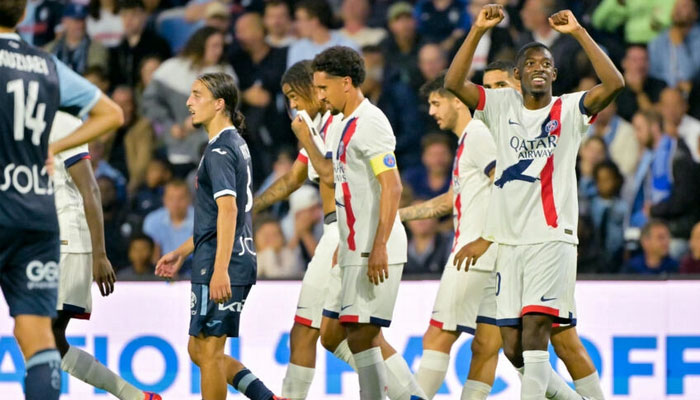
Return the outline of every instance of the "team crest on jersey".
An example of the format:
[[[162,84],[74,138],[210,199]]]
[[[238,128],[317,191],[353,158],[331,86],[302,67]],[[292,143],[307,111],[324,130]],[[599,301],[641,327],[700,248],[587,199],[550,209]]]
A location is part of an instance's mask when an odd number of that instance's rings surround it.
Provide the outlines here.
[[[559,127],[559,123],[558,120],[552,120],[545,125],[545,130],[548,134],[554,131]]]
[[[384,164],[386,167],[393,168],[396,166],[396,160],[393,154],[387,154],[383,159]]]
[[[337,156],[339,160],[342,157],[345,152],[345,144],[342,140],[339,145],[338,152]]]

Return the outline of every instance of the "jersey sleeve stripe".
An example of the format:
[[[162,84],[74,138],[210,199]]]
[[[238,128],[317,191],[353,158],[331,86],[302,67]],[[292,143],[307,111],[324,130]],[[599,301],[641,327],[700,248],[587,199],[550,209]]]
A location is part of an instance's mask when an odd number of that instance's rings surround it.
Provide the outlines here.
[[[232,196],[237,197],[237,195],[236,191],[228,189],[224,189],[214,193],[213,198],[216,199],[220,197],[228,195]]]
[[[65,168],[68,168],[74,165],[78,162],[84,159],[91,159],[91,158],[89,154],[90,153],[84,152],[72,156],[65,160],[64,163]]]
[[[484,169],[484,174],[487,176],[489,176],[492,170],[495,168],[496,164],[496,160],[492,160]]]
[[[579,108],[580,112],[584,115],[588,115],[591,118],[589,122],[591,124],[593,124],[597,118],[597,114],[594,114],[590,115],[588,111],[586,109],[584,103],[584,101],[589,92],[585,92],[581,97],[579,103]]]
[[[479,85],[477,85],[477,87],[479,91],[479,99],[476,108],[477,111],[483,111],[484,107],[485,107],[486,95],[483,86]]]
[[[296,160],[304,164],[307,164],[308,166],[308,157],[303,154],[300,152],[297,157]]]
[[[98,90],[95,94],[93,99],[88,103],[78,112],[77,116],[80,118],[84,117],[97,103],[99,100],[102,94],[102,92]]]

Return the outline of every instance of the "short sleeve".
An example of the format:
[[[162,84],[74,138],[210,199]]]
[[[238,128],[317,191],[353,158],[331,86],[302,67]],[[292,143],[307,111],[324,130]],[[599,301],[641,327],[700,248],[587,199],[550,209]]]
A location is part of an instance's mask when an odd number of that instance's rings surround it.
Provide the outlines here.
[[[571,97],[569,100],[571,106],[573,109],[574,121],[576,132],[581,138],[587,133],[590,126],[595,120],[598,114],[589,115],[588,111],[585,109],[584,102],[587,91],[583,91],[581,92],[577,92],[566,95]]]
[[[59,82],[60,104],[60,109],[81,118],[91,110],[98,101],[101,95],[100,90],[95,86],[84,78],[77,74],[54,56],[53,58],[57,68],[57,73]]]
[[[69,135],[81,125],[81,120],[69,114],[60,111],[55,114],[49,137],[49,142],[52,143],[62,139]],[[88,144],[83,144],[83,145],[72,148],[62,152],[56,155],[55,160],[57,162],[63,163],[66,169],[83,159],[89,158]]]
[[[386,118],[380,118],[380,116],[365,116],[357,119],[356,131],[353,135],[357,136],[351,140],[356,143],[357,149],[362,157],[367,159],[371,159],[379,155],[387,153],[393,153],[396,145],[396,140],[391,126]]]
[[[487,127],[479,121],[473,122],[473,129],[467,131],[466,144],[466,148],[469,153],[469,158],[475,165],[478,169],[488,176],[496,164],[496,146],[494,140]]]
[[[479,92],[479,99],[474,112],[474,118],[481,120],[489,129],[492,135],[496,135],[498,132],[497,126],[499,119],[503,117],[507,111],[509,103],[518,100],[520,96],[515,89],[510,88],[494,89],[486,89],[479,85],[477,85]]]
[[[212,187],[213,198],[216,199],[219,197],[228,195],[237,197],[236,186],[236,165],[238,157],[230,147],[219,146],[206,149],[205,160],[206,166]]]

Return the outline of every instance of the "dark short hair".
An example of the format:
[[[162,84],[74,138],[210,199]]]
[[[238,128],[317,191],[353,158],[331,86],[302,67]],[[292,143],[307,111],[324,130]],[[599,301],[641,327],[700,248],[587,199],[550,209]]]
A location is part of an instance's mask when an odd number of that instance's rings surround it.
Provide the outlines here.
[[[100,80],[108,80],[109,78],[107,74],[107,72],[102,66],[98,65],[93,65],[88,67],[87,67],[83,73],[83,76],[93,75],[97,76]]]
[[[427,134],[422,138],[421,143],[421,151],[423,152],[429,147],[436,144],[440,144],[445,146],[452,153],[452,143],[450,139],[446,134],[438,132],[432,132]]]
[[[17,26],[24,13],[27,4],[27,0],[2,0],[0,3],[0,26],[8,28],[13,28]]]
[[[361,51],[364,55],[364,53],[382,53],[383,49],[380,45],[376,44],[369,44],[371,45],[366,45],[361,48]]]
[[[207,40],[212,36],[217,35],[223,35],[219,29],[208,26],[204,26],[193,33],[185,44],[180,54],[181,57],[189,59],[191,61],[193,66],[199,67],[203,66],[206,44]],[[223,56],[223,52],[219,61],[220,63]]]
[[[121,10],[132,9],[139,9],[146,10],[143,0],[121,0],[118,2],[120,11]]]
[[[312,66],[315,72],[323,72],[338,77],[350,77],[354,86],[358,87],[364,82],[366,73],[362,57],[354,50],[348,47],[342,46],[333,46],[323,51],[314,58]]]
[[[219,72],[220,73],[209,73],[200,75],[197,79],[205,85],[215,99],[222,98],[225,102],[225,109],[228,116],[239,131],[245,130],[245,119],[243,115],[239,110],[240,93],[231,75]]]
[[[328,2],[325,0],[302,0],[296,4],[296,10],[300,9],[304,9],[311,17],[316,17],[323,26],[330,29],[333,25],[333,13]]]
[[[662,226],[666,228],[667,229],[669,229],[668,226],[664,221],[656,219],[652,219],[644,225],[643,229],[642,227],[640,238],[646,238],[650,235],[651,231],[654,227]]]
[[[551,51],[549,47],[539,42],[530,42],[521,47],[518,52],[516,56],[515,61],[516,66],[520,67],[521,63],[524,59],[525,55],[529,50],[537,48],[547,50],[551,56]]]
[[[484,73],[492,71],[503,71],[507,72],[509,76],[513,76],[514,70],[515,65],[509,61],[500,60],[489,63],[484,70]]]
[[[314,95],[313,86],[313,77],[312,60],[302,60],[292,65],[283,75],[281,79],[280,86],[287,84],[298,94],[305,98],[307,100],[313,100]]]
[[[155,244],[153,239],[149,236],[141,232],[137,232],[132,235],[129,240],[129,248],[131,248],[132,244],[137,241],[144,241],[148,243],[152,249],[155,248]]]
[[[165,188],[167,189],[168,187],[185,189],[188,195],[190,194],[190,190],[189,186],[184,180],[180,179],[172,179],[165,184]]]
[[[446,72],[443,71],[435,78],[429,81],[422,85],[419,91],[421,97],[425,98],[429,98],[431,94],[435,92],[441,96],[445,97],[450,96],[454,96],[451,92],[444,87],[445,77]]]
[[[610,171],[613,175],[617,182],[615,191],[614,195],[619,196],[621,188],[624,182],[624,178],[617,165],[611,160],[605,160],[595,165],[593,172],[593,178],[597,181],[599,172],[606,169]]]

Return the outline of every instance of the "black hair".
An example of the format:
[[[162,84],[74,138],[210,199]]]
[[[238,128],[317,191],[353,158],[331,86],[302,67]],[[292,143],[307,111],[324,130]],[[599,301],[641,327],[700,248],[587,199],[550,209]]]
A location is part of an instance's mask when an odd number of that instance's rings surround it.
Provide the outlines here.
[[[304,9],[309,15],[309,16],[318,18],[320,24],[329,29],[333,27],[333,13],[328,2],[325,0],[302,0],[296,4],[296,10],[300,9]]]
[[[382,53],[383,55],[383,48],[380,46],[376,44],[372,44],[370,45],[366,45],[361,48],[361,52],[364,54],[365,53]]]
[[[287,84],[291,87],[293,91],[305,98],[307,100],[313,100],[315,95],[313,89],[313,75],[312,60],[302,60],[292,65],[283,75],[281,79],[280,86]]]
[[[435,78],[429,81],[422,85],[419,91],[421,97],[428,98],[431,94],[435,92],[440,95],[444,97],[451,96],[455,96],[449,90],[445,89],[444,85],[446,72],[444,70]]]
[[[245,119],[243,115],[239,110],[240,97],[240,93],[231,75],[219,72],[217,73],[209,73],[200,75],[197,79],[211,92],[214,99],[222,98],[225,102],[225,110],[227,115],[239,131],[245,131]]]
[[[155,247],[155,243],[153,239],[149,236],[141,232],[137,232],[132,235],[131,236],[129,240],[129,248],[131,248],[132,244],[137,241],[146,241],[150,246],[153,250]]]
[[[484,73],[492,71],[503,71],[507,72],[509,76],[513,76],[514,72],[515,65],[509,61],[500,60],[489,63],[484,70]]]
[[[451,153],[453,151],[452,146],[452,142],[449,136],[444,133],[437,131],[426,134],[421,140],[421,151],[423,152],[429,147],[436,144],[444,145]]]
[[[640,239],[647,238],[651,233],[652,228],[656,227],[657,226],[662,226],[666,228],[667,229],[669,229],[667,224],[663,221],[658,219],[652,219],[643,226],[642,231],[641,229]]]
[[[90,75],[95,75],[101,80],[105,81],[109,79],[109,78],[106,71],[102,66],[98,65],[93,65],[88,67],[87,67],[83,73],[83,77]]]
[[[27,0],[2,0],[0,3],[0,26],[8,28],[13,28],[17,26],[24,13],[27,4]]]
[[[121,0],[118,2],[118,6],[120,10],[136,9],[146,10],[143,0]]]
[[[204,60],[205,49],[206,47],[206,42],[210,37],[218,34],[223,35],[219,29],[208,26],[204,26],[193,33],[187,41],[180,54],[181,57],[189,59],[194,67],[201,67]],[[218,61],[221,62],[221,58],[223,58],[223,51],[222,56]]]
[[[350,77],[352,81],[353,86],[358,87],[364,82],[366,73],[362,57],[354,50],[348,47],[342,46],[333,46],[323,51],[314,58],[312,66],[315,72],[323,72],[338,77]]]
[[[624,182],[624,178],[617,165],[613,161],[609,160],[605,160],[595,165],[593,172],[593,178],[597,181],[599,172],[604,169],[609,170],[613,175],[616,181],[616,187],[614,193],[615,196],[619,196],[621,188]]]
[[[519,69],[524,58],[526,53],[531,49],[539,48],[546,50],[551,55],[551,51],[549,47],[539,42],[530,42],[521,47],[516,56],[515,60],[515,64]]]

